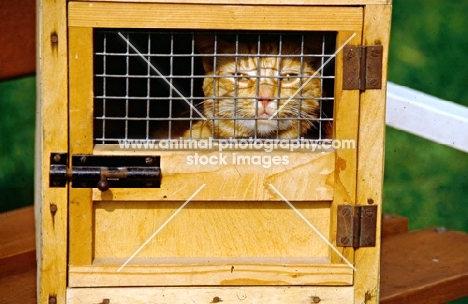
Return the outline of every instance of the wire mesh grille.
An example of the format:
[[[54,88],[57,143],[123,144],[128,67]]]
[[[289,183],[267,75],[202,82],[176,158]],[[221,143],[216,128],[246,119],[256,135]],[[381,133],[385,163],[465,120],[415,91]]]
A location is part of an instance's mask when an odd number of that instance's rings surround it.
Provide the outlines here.
[[[334,85],[334,33],[306,33],[224,32],[214,33],[95,29],[94,35],[94,143],[99,144],[112,144],[122,140],[140,139],[221,138],[285,138],[290,139],[311,138],[321,140],[329,138],[333,121]]]

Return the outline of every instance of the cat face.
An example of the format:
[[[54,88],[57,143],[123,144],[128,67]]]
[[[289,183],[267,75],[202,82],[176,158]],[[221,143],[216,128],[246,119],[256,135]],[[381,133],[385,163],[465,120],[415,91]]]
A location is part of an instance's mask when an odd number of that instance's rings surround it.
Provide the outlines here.
[[[317,98],[321,97],[321,89],[319,76],[314,67],[314,57],[287,56],[301,54],[301,45],[292,41],[285,41],[279,46],[278,42],[262,42],[258,51],[258,42],[245,42],[231,43],[217,39],[216,44],[216,57],[210,56],[202,57],[205,74],[203,89],[205,97],[204,106],[204,114],[214,125],[215,137],[223,138],[236,137],[276,138],[299,138],[313,127],[313,121],[317,118],[319,105]],[[201,54],[215,54],[214,37],[201,36],[197,41],[197,47]],[[312,54],[309,50],[304,48],[304,54]],[[240,54],[236,58],[233,54]]]

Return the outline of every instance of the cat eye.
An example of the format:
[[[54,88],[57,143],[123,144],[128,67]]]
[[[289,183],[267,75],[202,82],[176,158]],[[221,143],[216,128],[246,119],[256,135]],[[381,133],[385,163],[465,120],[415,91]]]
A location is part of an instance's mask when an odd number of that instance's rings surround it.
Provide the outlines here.
[[[284,72],[286,73],[281,73],[281,77],[280,79],[282,83],[286,84],[295,82],[298,79],[299,75],[298,73],[292,72]]]
[[[231,75],[236,81],[241,82],[248,82],[250,79],[250,75],[246,73],[232,73]]]

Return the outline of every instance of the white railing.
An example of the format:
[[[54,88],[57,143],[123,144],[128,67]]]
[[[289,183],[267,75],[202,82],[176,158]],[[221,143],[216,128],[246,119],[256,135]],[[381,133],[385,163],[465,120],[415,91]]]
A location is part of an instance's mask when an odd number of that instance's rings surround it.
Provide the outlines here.
[[[427,94],[402,86],[394,84],[389,82],[387,86],[387,95],[386,124],[391,127],[405,131],[441,144],[447,145],[461,151],[468,152],[468,108],[452,102],[443,100]]]

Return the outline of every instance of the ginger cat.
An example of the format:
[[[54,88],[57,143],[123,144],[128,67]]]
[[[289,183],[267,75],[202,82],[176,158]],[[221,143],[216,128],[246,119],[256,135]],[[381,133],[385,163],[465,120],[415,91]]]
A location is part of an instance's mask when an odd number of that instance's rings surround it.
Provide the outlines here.
[[[217,38],[215,51],[215,36],[203,35],[196,37],[196,46],[200,53],[208,55],[217,54],[215,61],[212,55],[201,57],[205,73],[203,88],[205,99],[203,103],[203,113],[207,120],[194,123],[191,130],[185,131],[184,138],[234,138],[268,138],[297,139],[306,134],[309,129],[314,128],[314,120],[318,117],[319,105],[318,99],[322,96],[320,78],[318,72],[313,78],[308,80],[316,71],[314,67],[317,62],[316,57],[287,56],[301,54],[301,43],[284,39],[280,46],[277,39],[275,42],[262,41],[258,50],[258,41],[233,43]],[[310,42],[304,45],[303,54],[317,54],[320,50],[320,42]],[[307,83],[301,90],[297,91],[306,81]],[[230,54],[243,54],[236,57]]]

